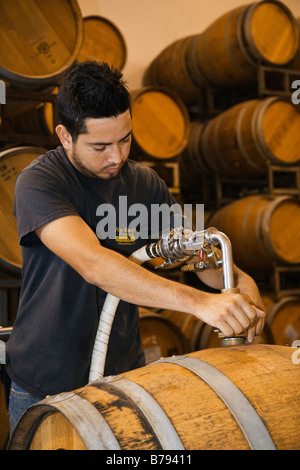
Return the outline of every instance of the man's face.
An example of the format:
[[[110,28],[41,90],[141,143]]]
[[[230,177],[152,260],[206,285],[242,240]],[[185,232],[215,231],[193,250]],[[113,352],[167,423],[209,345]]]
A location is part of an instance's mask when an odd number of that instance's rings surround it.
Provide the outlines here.
[[[94,119],[89,117],[86,121],[87,132],[78,136],[76,143],[72,142],[70,148],[66,150],[70,160],[77,169],[88,176],[104,179],[109,179],[117,176],[121,168],[127,160],[129,155],[131,143],[131,134],[132,128],[130,111],[128,110],[116,117]]]

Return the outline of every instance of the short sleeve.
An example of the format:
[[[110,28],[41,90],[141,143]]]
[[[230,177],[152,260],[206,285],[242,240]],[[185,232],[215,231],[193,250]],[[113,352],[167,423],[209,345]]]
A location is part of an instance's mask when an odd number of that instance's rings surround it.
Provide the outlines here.
[[[14,214],[17,220],[19,241],[22,246],[29,246],[38,243],[40,243],[35,233],[35,231],[55,219],[69,215],[78,215],[78,211],[73,203],[67,187],[59,179],[55,179],[44,170],[38,167],[32,167],[22,171],[17,178],[15,189]]]

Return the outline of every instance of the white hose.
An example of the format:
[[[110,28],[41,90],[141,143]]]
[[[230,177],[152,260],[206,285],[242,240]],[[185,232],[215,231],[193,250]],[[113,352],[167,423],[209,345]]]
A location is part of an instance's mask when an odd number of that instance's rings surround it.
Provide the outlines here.
[[[92,355],[89,378],[89,383],[99,380],[103,377],[106,359],[108,344],[112,325],[120,299],[111,294],[107,294],[100,316],[99,324],[94,344]],[[131,260],[140,265],[151,259],[146,252],[146,245],[132,253],[128,259]]]

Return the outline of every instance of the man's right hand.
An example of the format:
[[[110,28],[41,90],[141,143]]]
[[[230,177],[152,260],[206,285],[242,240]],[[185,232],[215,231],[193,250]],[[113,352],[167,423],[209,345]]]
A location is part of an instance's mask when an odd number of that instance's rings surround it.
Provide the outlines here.
[[[221,331],[223,335],[228,337],[240,334],[244,331],[251,330],[250,341],[253,339],[253,328],[258,322],[261,326],[263,321],[259,321],[267,316],[265,312],[248,302],[242,294],[228,293],[217,294],[203,293],[203,300],[201,297],[201,308],[198,316],[201,320],[210,325],[215,327]]]

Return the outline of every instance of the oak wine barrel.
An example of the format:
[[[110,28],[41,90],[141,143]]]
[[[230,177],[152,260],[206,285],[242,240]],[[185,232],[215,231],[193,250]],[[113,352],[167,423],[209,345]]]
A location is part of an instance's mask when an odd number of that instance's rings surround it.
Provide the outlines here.
[[[161,86],[174,91],[187,106],[197,103],[202,105],[203,100],[200,89],[191,77],[187,67],[186,56],[191,39],[190,36],[176,41],[164,49],[150,64],[145,70],[143,78],[143,86]]]
[[[126,62],[127,50],[125,40],[122,34],[115,24],[106,18],[95,15],[83,17],[84,37],[80,50],[76,60],[78,62],[91,61],[106,62],[110,65],[113,65],[117,70],[122,70]]]
[[[214,171],[211,166],[210,162],[206,162],[203,155],[202,146],[202,138],[205,125],[204,123],[197,121],[192,121],[190,124],[190,128],[189,137],[187,145],[183,151],[180,156],[181,165],[186,173],[196,180],[200,176],[212,176]]]
[[[159,315],[166,318],[180,329],[186,339],[188,346],[188,352],[193,352],[199,350],[198,344],[204,324],[201,320],[197,318],[193,315],[182,312],[170,310],[159,310]]]
[[[17,224],[13,211],[13,207],[15,191],[15,183],[17,175],[36,158],[46,151],[37,147],[25,147],[16,147],[7,149],[0,152],[0,191],[1,195],[0,208],[0,223],[1,227],[0,244],[0,269],[10,273],[19,275],[21,274],[22,260],[21,250],[18,239]]]
[[[56,137],[55,128],[58,123],[54,116],[53,104],[49,102],[41,102],[39,103],[30,104],[26,107],[21,106],[14,110],[14,115],[10,117],[8,115],[7,119],[2,122],[4,130],[10,132],[14,132],[23,134],[49,136]]]
[[[95,449],[110,450],[219,450],[269,450],[300,449],[300,394],[299,389],[300,371],[297,348],[271,345],[245,345],[203,350],[186,355],[165,358],[141,368],[116,376],[107,377],[76,390],[49,397],[30,407],[21,418],[10,441],[9,450]]]
[[[20,141],[22,141],[22,136],[19,134],[30,135],[52,136],[53,140],[53,145],[59,144],[59,140],[55,132],[55,129],[58,123],[58,116],[56,100],[59,87],[50,87],[42,92],[29,93],[29,98],[25,100],[12,97],[8,99],[6,104],[2,111],[2,120],[0,123],[0,129],[4,133],[17,133]],[[32,98],[34,94],[36,98]]]
[[[0,28],[0,73],[2,77],[14,86],[19,88],[40,89],[58,83],[65,73],[72,67],[79,52],[83,38],[83,21],[79,6],[76,0],[53,0],[49,2],[37,2],[33,0],[16,0],[12,2],[8,0],[2,0],[1,5]]]
[[[146,363],[147,364],[156,360],[162,357],[182,354],[188,352],[185,338],[181,330],[177,327],[175,323],[163,316],[148,308],[139,307],[139,322],[142,340],[142,345],[144,350]]]
[[[288,295],[279,299],[275,299],[271,297],[263,297],[263,299],[267,313],[267,322],[274,338],[274,343],[280,345],[284,345],[292,343],[293,341],[300,340],[300,295]]]
[[[276,263],[286,265],[294,265],[300,263],[300,204],[298,199],[288,195],[279,196],[255,195],[245,197],[227,204],[216,211],[209,220],[209,225],[214,226],[227,235],[231,241],[234,259],[237,265],[246,270],[261,270],[272,267]]]
[[[174,90],[187,105],[199,104],[203,105],[203,98],[200,89],[209,85],[226,88],[227,87],[243,86],[256,80],[258,64],[262,63],[274,66],[283,66],[292,60],[297,51],[299,34],[296,20],[289,8],[281,2],[276,0],[265,0],[236,8],[223,14],[201,33],[188,36],[177,40],[167,46],[154,58],[145,71],[143,79],[143,85],[158,85],[167,87]]]
[[[299,39],[298,46],[296,54],[292,60],[288,65],[288,68],[294,70],[299,71],[300,69],[300,17],[298,17],[296,18],[298,29],[299,35]]]
[[[296,130],[300,128],[300,114],[295,106],[289,101],[275,97],[270,98],[249,100],[238,104],[220,114],[206,123],[198,133],[200,150],[199,157],[211,171],[229,177],[259,177],[267,174],[267,168],[268,162],[285,166],[299,163],[300,134]]]
[[[274,0],[267,0],[239,7],[224,14],[214,22],[201,34],[195,35],[188,51],[187,61],[191,75],[197,83],[206,83],[222,87],[233,87],[237,85],[243,85],[256,79],[257,67],[260,63],[276,66],[283,66],[293,59],[297,51],[299,34],[296,20],[289,8],[282,2]]]
[[[132,100],[132,154],[136,156],[145,156],[157,159],[163,159],[167,160],[178,156],[187,144],[189,131],[189,117],[185,106],[180,99],[180,98],[170,91],[159,87],[145,87],[138,90],[131,90]]]

